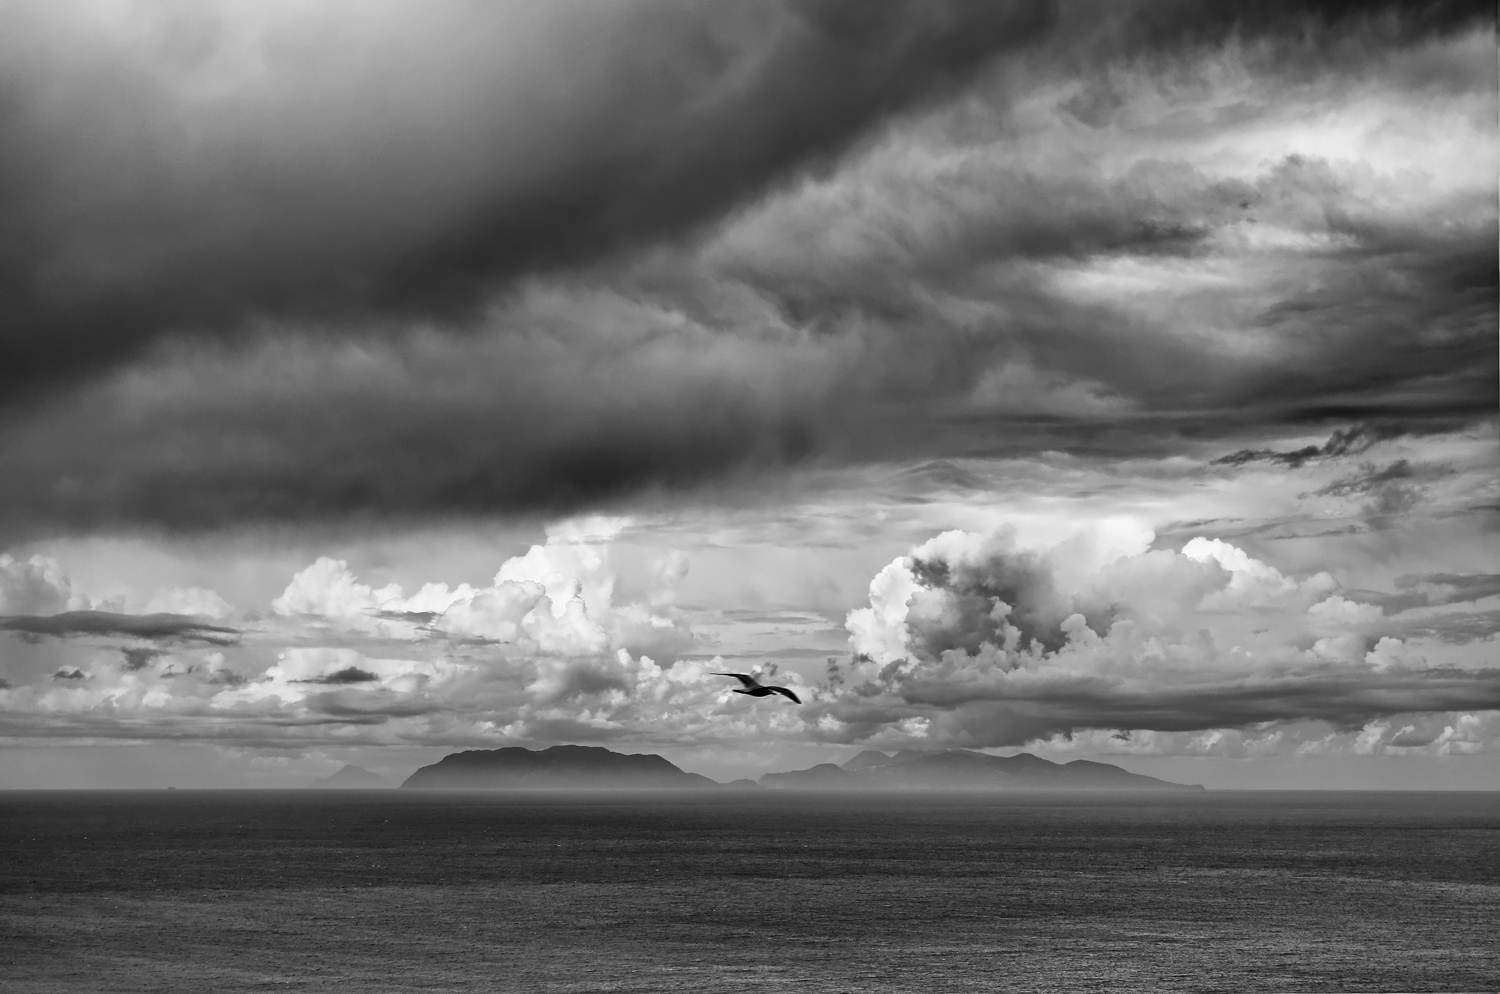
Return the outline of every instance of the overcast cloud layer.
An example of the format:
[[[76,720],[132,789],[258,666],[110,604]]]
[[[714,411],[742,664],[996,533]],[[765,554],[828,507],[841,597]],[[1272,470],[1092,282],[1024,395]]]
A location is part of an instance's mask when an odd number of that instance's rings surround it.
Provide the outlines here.
[[[1182,437],[1278,425],[1376,423],[1392,431],[1455,426],[1495,412],[1496,147],[1493,16],[1488,7],[1331,5],[1074,4],[430,5],[323,6],[113,4],[95,8],[7,6],[1,271],[7,406],[0,432],[0,506],[12,535],[136,524],[205,529],[250,520],[576,510],[603,499],[789,465],[1098,445],[1162,448]]]
[[[0,5],[0,551],[0,722],[13,741],[207,740],[252,750],[585,741],[728,748],[730,743],[1021,746],[1158,754],[1416,750],[1437,757],[1494,748],[1497,512],[1500,501],[1496,27],[1492,3],[1117,2],[423,3],[92,2]],[[807,698],[803,709],[745,708],[711,672],[726,665],[768,667]],[[528,536],[484,545],[497,528]]]

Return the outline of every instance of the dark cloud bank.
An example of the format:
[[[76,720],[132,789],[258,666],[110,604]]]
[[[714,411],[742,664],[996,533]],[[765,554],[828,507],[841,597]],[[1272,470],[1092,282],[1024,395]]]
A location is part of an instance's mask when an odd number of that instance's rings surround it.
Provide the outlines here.
[[[372,682],[379,679],[377,674],[351,666],[333,672],[318,678],[293,682],[333,685],[341,685],[358,684]]]
[[[134,637],[158,640],[184,639],[219,644],[227,644],[236,640],[240,634],[237,629],[207,624],[191,616],[163,613],[141,615],[85,610],[64,612],[45,616],[22,616],[0,617],[0,630],[64,638],[89,635]]]
[[[155,6],[139,31],[119,38],[45,7],[8,7],[0,84],[0,502],[11,533],[151,524],[197,529],[256,520],[572,509],[612,497],[794,463],[1033,448],[1168,449],[1179,439],[1269,426],[1347,428],[1318,450],[1246,449],[1222,461],[1299,463],[1356,452],[1379,439],[1494,415],[1495,191],[1441,188],[1413,211],[1386,178],[1299,154],[1268,162],[1252,177],[1216,175],[1151,145],[1120,171],[1090,164],[1099,147],[1234,133],[1303,100],[1335,106],[1368,93],[1421,117],[1425,106],[1493,106],[1493,6],[1476,4],[1050,3],[829,3],[753,5],[397,5],[369,15],[331,6],[284,24],[197,4]],[[1134,120],[1153,86],[1182,101],[1210,94],[1219,63],[1242,68],[1250,94],[1198,120]],[[1215,258],[1243,278],[1224,290],[1179,274]],[[1120,302],[1144,279],[1153,287],[1136,305]],[[1298,248],[1265,250],[1263,230]]]
[[[37,8],[10,8],[1,143],[6,148],[0,238],[5,311],[0,313],[0,367],[10,388],[115,358],[163,333],[217,331],[267,317],[383,319],[468,312],[507,275],[576,264],[691,226],[758,192],[787,171],[836,153],[874,121],[957,82],[998,52],[1027,43],[1051,27],[1053,4],[1023,2],[878,4],[819,0],[746,5],[443,2],[372,10],[336,3],[285,24],[235,18],[211,5],[170,4],[137,12],[145,38],[111,39]],[[180,82],[235,69],[232,48],[248,35],[273,78],[197,101]]]

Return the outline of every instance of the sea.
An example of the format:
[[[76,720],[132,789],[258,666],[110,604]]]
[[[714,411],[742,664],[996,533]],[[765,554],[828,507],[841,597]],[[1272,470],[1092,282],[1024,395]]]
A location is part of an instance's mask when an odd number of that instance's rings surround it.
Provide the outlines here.
[[[1228,792],[847,795],[728,789],[673,793],[311,791],[0,792],[0,990],[36,994],[106,992],[632,992],[1500,991],[1500,793]]]

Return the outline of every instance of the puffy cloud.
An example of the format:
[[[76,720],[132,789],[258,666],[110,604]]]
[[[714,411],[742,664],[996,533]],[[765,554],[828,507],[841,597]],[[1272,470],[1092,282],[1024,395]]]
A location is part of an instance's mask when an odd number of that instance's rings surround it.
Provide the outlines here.
[[[1413,722],[1371,721],[1355,734],[1351,749],[1354,753],[1365,756],[1426,754],[1439,755],[1471,755],[1495,748],[1500,737],[1500,715],[1493,711],[1476,713],[1460,711],[1443,714],[1423,715]]]
[[[1346,728],[1331,728],[1324,722],[1298,721],[1238,728],[1218,728],[1197,732],[1166,732],[1150,730],[1084,730],[1037,741],[1028,747],[1043,755],[1063,760],[1078,755],[1109,755],[1123,757],[1187,756],[1232,759],[1253,759],[1273,756],[1310,758],[1339,754],[1368,757],[1470,755],[1500,748],[1500,712],[1471,713],[1460,711],[1407,716],[1398,721],[1382,719]],[[1456,750],[1450,743],[1463,743]]]
[[[37,554],[22,562],[7,554],[0,554],[0,615],[23,615],[52,616],[67,612],[85,612],[117,606],[115,602],[93,598],[75,587],[57,560]],[[233,613],[233,609],[216,591],[200,587],[180,587],[158,590],[146,600],[142,613],[146,615],[179,615],[221,620]]]
[[[25,561],[19,561],[7,554],[0,554],[0,614],[47,614],[89,606],[87,599],[73,591],[70,582],[57,561],[41,556],[33,556]]]
[[[1377,670],[1408,669],[1422,667],[1426,661],[1401,639],[1389,636],[1381,636],[1365,657],[1366,661]]]
[[[1333,590],[1336,582],[1326,573],[1320,573],[1300,582],[1284,576],[1274,568],[1249,556],[1241,550],[1223,541],[1198,537],[1188,542],[1181,551],[1182,556],[1200,563],[1215,562],[1229,573],[1229,582],[1199,603],[1200,609],[1211,611],[1216,609],[1271,608],[1294,606],[1305,607],[1309,601],[1319,598]]]
[[[620,650],[597,657],[514,656],[395,658],[344,648],[321,647],[283,649],[272,664],[248,675],[231,668],[223,657],[174,660],[176,672],[159,665],[138,670],[63,668],[39,683],[1,690],[0,731],[11,737],[139,738],[147,721],[151,738],[166,740],[201,739],[265,747],[298,748],[318,743],[480,746],[496,742],[629,741],[694,744],[799,737],[804,727],[791,708],[769,708],[730,693],[733,683],[713,674],[722,659],[662,661]],[[793,673],[775,678],[812,698],[818,691]],[[768,679],[775,675],[774,665],[763,668]]]
[[[166,613],[220,619],[227,617],[233,613],[233,608],[215,590],[199,587],[182,587],[160,590],[154,593],[146,603],[143,610],[148,614]]]
[[[1464,667],[1430,666],[1403,640],[1380,632],[1393,624],[1379,608],[1341,597],[1328,573],[1293,578],[1221,539],[1194,538],[1179,551],[1147,550],[1099,562],[1091,573],[1057,568],[1068,556],[1068,543],[1031,549],[1017,543],[1013,528],[990,534],[948,532],[889,565],[871,584],[871,606],[852,611],[847,622],[856,659],[829,683],[836,694],[825,709],[835,722],[819,728],[834,739],[900,739],[905,723],[921,718],[923,738],[979,746],[1014,745],[1098,728],[1174,732],[1313,720],[1374,728],[1391,715],[1500,707],[1500,673],[1485,656],[1473,654]],[[1353,747],[1369,753],[1381,739],[1372,731]]]
[[[116,700],[117,679],[136,686],[159,677],[170,679],[183,673],[174,654],[181,652],[191,656],[208,646],[229,647],[241,643],[242,630],[205,621],[228,612],[228,606],[215,592],[202,588],[178,588],[159,592],[150,600],[148,613],[135,614],[95,609],[99,602],[77,589],[57,561],[40,555],[23,562],[0,555],[0,609],[31,609],[34,614],[0,614],[0,664],[13,705],[40,705],[44,711],[59,704],[38,688],[57,681],[88,684],[87,690],[67,695],[64,706],[93,707],[106,700]],[[180,613],[162,608],[191,608],[193,613]]]
[[[1386,721],[1371,721],[1361,730],[1354,743],[1353,750],[1358,755],[1370,755],[1376,752],[1381,746],[1384,738],[1390,730],[1390,723]]]
[[[1057,514],[994,532],[941,532],[875,573],[867,606],[849,613],[846,633],[856,656],[835,661],[821,684],[809,679],[805,647],[827,620],[750,611],[739,629],[705,615],[705,634],[693,636],[683,613],[651,585],[681,574],[680,558],[635,552],[632,578],[622,584],[617,558],[636,524],[579,521],[552,528],[547,539],[498,566],[495,579],[440,611],[414,614],[404,590],[362,582],[337,562],[297,577],[277,603],[321,609],[254,620],[232,646],[94,634],[15,645],[6,665],[4,732],[15,737],[119,737],[202,738],[280,749],[330,742],[472,746],[508,742],[599,741],[706,747],[743,741],[985,747],[1021,744],[1051,752],[1257,757],[1337,752],[1459,754],[1491,748],[1500,687],[1487,642],[1466,643],[1413,633],[1412,618],[1472,605],[1482,616],[1488,601],[1380,605],[1317,574],[1278,567],[1222,538],[1159,549],[1139,520],[1120,518],[1078,525],[1079,514]],[[772,707],[731,694],[734,683],[713,673],[751,668],[792,687],[807,703]],[[1481,577],[1424,581],[1444,599],[1485,590]],[[708,644],[725,654],[708,660],[688,650]],[[785,647],[766,632],[785,629]],[[638,647],[655,639],[666,651]]]
[[[1492,745],[1500,731],[1500,721],[1496,721],[1496,715],[1492,712],[1488,714],[1458,714],[1452,724],[1445,725],[1441,733],[1432,740],[1437,752],[1441,754],[1471,754],[1479,752],[1488,745]]]
[[[870,607],[851,611],[846,621],[856,653],[886,664],[907,657],[911,650],[910,642],[911,636],[906,624],[910,604],[920,588],[917,577],[904,557],[889,564],[870,582]]]
[[[41,654],[24,669],[7,668],[0,733],[12,738],[107,738],[200,739],[255,747],[302,748],[318,742],[470,746],[508,742],[615,741],[714,743],[766,738],[798,741],[806,730],[793,705],[776,709],[730,692],[737,684],[714,673],[732,666],[722,658],[682,657],[695,642],[684,615],[656,583],[674,584],[689,568],[683,555],[640,556],[631,599],[619,597],[614,548],[632,523],[624,518],[566,520],[549,528],[546,540],[500,564],[492,585],[447,591],[433,602],[432,585],[409,597],[397,586],[364,584],[337,560],[318,561],[292,578],[270,617],[250,619],[242,640],[213,648],[178,637],[114,644],[105,637],[20,645],[24,652]],[[820,691],[799,674],[765,659],[753,668],[814,701]]]
[[[527,581],[497,581],[493,587],[479,591],[474,598],[454,606],[437,621],[452,634],[508,642],[525,641],[535,646],[537,652],[547,655],[572,656],[598,655],[608,648],[608,636],[589,616],[576,581],[561,574],[551,574],[557,579],[549,586]]]
[[[419,626],[458,602],[472,598],[476,592],[465,583],[451,592],[445,584],[428,583],[408,599],[399,585],[389,584],[379,589],[360,583],[343,560],[322,557],[296,574],[281,595],[272,601],[272,611],[283,616],[303,615],[326,619],[342,625],[375,634],[416,637]]]
[[[678,614],[666,605],[614,604],[615,577],[608,561],[607,543],[629,525],[629,519],[596,517],[563,520],[549,528],[546,541],[502,563],[489,586],[476,589],[465,583],[451,589],[444,583],[428,583],[410,597],[395,583],[377,589],[359,582],[344,561],[323,557],[297,574],[271,607],[279,615],[305,617],[353,631],[400,639],[464,639],[513,644],[526,651],[547,656],[602,656],[618,648],[676,653],[692,641]]]

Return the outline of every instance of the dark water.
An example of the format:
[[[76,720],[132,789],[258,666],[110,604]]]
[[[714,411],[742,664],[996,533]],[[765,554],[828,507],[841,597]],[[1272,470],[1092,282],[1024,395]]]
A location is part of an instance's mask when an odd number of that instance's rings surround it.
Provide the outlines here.
[[[1161,990],[1208,991],[1500,990],[1500,794],[1212,793],[1187,796],[811,797],[771,792],[640,796],[178,791],[171,793],[0,793],[0,989],[29,992],[238,991],[982,991]]]

